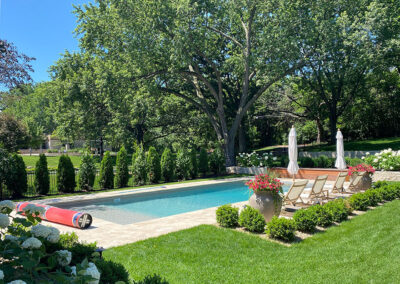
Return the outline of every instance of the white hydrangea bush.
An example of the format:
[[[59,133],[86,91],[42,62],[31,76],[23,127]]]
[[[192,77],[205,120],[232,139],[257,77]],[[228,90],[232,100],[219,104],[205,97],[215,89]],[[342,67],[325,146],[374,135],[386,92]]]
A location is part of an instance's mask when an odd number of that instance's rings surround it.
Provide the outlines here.
[[[368,164],[372,166],[376,169],[378,170],[391,171],[399,171],[400,169],[400,151],[394,151],[390,148],[382,151],[373,155],[369,154],[371,153],[366,153],[366,157],[363,157],[363,160]]]
[[[60,237],[60,233],[58,229],[40,224],[41,220],[40,215],[44,213],[44,208],[33,205],[29,205],[24,208],[25,218],[16,217],[12,213],[15,208],[15,204],[11,201],[7,200],[0,202],[0,283],[10,283],[14,284],[33,283],[83,283],[98,284],[100,280],[100,273],[95,264],[84,259],[82,262],[74,266],[70,266],[72,258],[72,253],[67,250],[52,251],[51,246],[59,242]]]
[[[236,156],[237,163],[239,166],[246,167],[268,167],[277,166],[277,157],[273,156],[272,153],[264,153],[261,155],[255,152],[251,152],[253,153],[239,153],[237,157]]]

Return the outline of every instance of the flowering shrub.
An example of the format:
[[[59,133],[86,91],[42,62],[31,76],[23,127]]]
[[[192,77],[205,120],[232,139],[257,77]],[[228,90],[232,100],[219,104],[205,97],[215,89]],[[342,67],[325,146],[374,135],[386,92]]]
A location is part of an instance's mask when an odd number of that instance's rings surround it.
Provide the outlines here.
[[[251,189],[255,192],[266,191],[275,194],[283,193],[283,189],[282,188],[283,184],[279,179],[272,177],[267,174],[262,174],[254,176],[256,178],[245,183],[249,186],[250,190]]]
[[[59,242],[60,236],[60,232],[55,228],[42,225],[40,216],[43,212],[44,208],[36,206],[32,204],[25,207],[24,211],[26,218],[14,217],[10,215],[15,208],[13,202],[7,200],[0,202],[0,252],[1,257],[0,268],[0,283],[83,283],[98,284],[100,279],[100,273],[94,263],[84,260],[75,266],[70,266],[72,258],[72,252],[65,250],[51,251],[50,247],[54,244]]]
[[[273,155],[268,153],[264,153],[261,155],[255,152],[251,152],[253,153],[239,153],[239,154],[236,158],[237,162],[239,166],[248,167],[270,167],[277,161],[277,157],[271,156]]]
[[[365,162],[371,165],[375,168],[379,170],[394,171],[396,171],[400,170],[400,151],[393,151],[393,150],[389,148],[373,155],[368,154],[367,152],[367,156],[363,158]]]
[[[348,171],[348,175],[354,175],[352,174],[362,172],[366,172],[371,175],[375,172],[374,166],[373,168],[372,166],[365,164],[360,164],[358,165],[353,167],[349,167]]]

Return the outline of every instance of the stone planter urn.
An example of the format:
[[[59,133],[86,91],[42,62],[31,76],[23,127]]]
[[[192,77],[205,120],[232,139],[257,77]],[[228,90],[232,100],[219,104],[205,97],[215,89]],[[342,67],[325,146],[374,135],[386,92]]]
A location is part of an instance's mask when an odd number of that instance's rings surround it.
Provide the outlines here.
[[[372,184],[372,178],[370,174],[366,174],[361,178],[360,182],[361,183],[357,186],[359,190],[364,191],[370,188],[371,188]],[[357,173],[356,173],[351,176],[352,181],[357,175]]]
[[[274,198],[273,194],[271,192],[265,191],[260,191],[252,193],[254,194],[249,198],[249,205],[254,208],[258,210],[263,215],[266,222],[269,222],[272,218],[274,216],[279,216],[281,211],[282,203],[282,198],[278,197],[279,198]]]

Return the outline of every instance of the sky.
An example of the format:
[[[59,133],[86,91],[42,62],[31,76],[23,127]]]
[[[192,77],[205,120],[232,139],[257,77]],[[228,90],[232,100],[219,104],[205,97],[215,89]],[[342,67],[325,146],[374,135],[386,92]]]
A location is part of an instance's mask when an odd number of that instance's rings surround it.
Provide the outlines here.
[[[32,64],[34,71],[31,75],[35,83],[50,80],[48,72],[48,68],[55,63],[66,50],[73,51],[78,51],[78,42],[73,33],[76,26],[76,16],[72,13],[73,6],[90,2],[89,0],[0,0],[0,38],[13,43],[20,52],[24,53],[28,56],[37,58]]]

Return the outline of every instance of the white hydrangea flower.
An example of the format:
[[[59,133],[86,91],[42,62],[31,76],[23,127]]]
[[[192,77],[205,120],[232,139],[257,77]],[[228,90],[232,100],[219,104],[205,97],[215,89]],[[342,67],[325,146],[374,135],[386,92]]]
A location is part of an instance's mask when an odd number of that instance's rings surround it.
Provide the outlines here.
[[[387,159],[383,159],[383,162],[387,161]]]
[[[25,284],[27,283],[22,280],[15,280],[7,283],[10,284]]]
[[[40,224],[33,226],[31,229],[31,233],[36,237],[41,237],[46,238],[50,235],[51,231],[50,227],[45,226],[41,224]]]
[[[391,165],[390,168],[390,170],[393,170],[394,169]]]
[[[365,156],[361,156],[363,157],[360,159],[364,160],[365,158]]]
[[[22,248],[29,249],[36,249],[40,248],[42,244],[40,240],[34,237],[32,237],[27,239],[21,244]]]
[[[5,201],[1,201],[0,204],[0,210],[2,210],[4,208],[8,208],[12,210],[16,209],[15,208],[15,204],[12,201],[8,200],[3,200]]]
[[[89,281],[88,284],[98,284],[99,282],[100,277],[100,273],[97,268],[95,264],[91,262],[89,262],[88,265],[88,267],[84,273],[84,275],[88,275],[95,279],[96,280]]]
[[[23,211],[28,214],[31,213],[29,214],[34,214],[35,212],[39,212],[39,215],[44,215],[45,213],[45,208],[38,206],[37,206],[34,204],[28,204],[27,206],[23,208]]]
[[[72,257],[72,253],[70,251],[66,250],[58,250],[60,251],[56,251],[57,257],[57,259],[58,263],[62,266],[66,266],[70,264]]]
[[[75,275],[77,275],[76,272],[76,266],[72,266],[71,268],[72,272],[71,270],[71,275],[77,276]]]
[[[10,224],[9,216],[5,214],[0,213],[0,228],[5,228],[9,226]]]
[[[373,162],[376,163],[380,160],[377,159],[374,159]]]
[[[49,235],[48,235],[46,239],[50,242],[52,243],[56,243],[58,242],[60,237],[60,233],[58,229],[53,227],[49,227],[50,231],[51,231]]]
[[[378,157],[379,155],[379,153],[374,153],[376,154],[374,155]]]
[[[18,242],[18,240],[19,238],[15,236],[11,235],[5,235],[4,240],[7,241],[14,242]]]
[[[273,157],[273,160],[276,161],[277,159],[277,157]]]
[[[4,274],[2,270],[0,270],[0,280],[3,280],[4,278]]]
[[[366,152],[367,157],[369,154],[370,156],[370,152]]]
[[[267,160],[268,160],[268,156],[265,156],[264,159]]]

